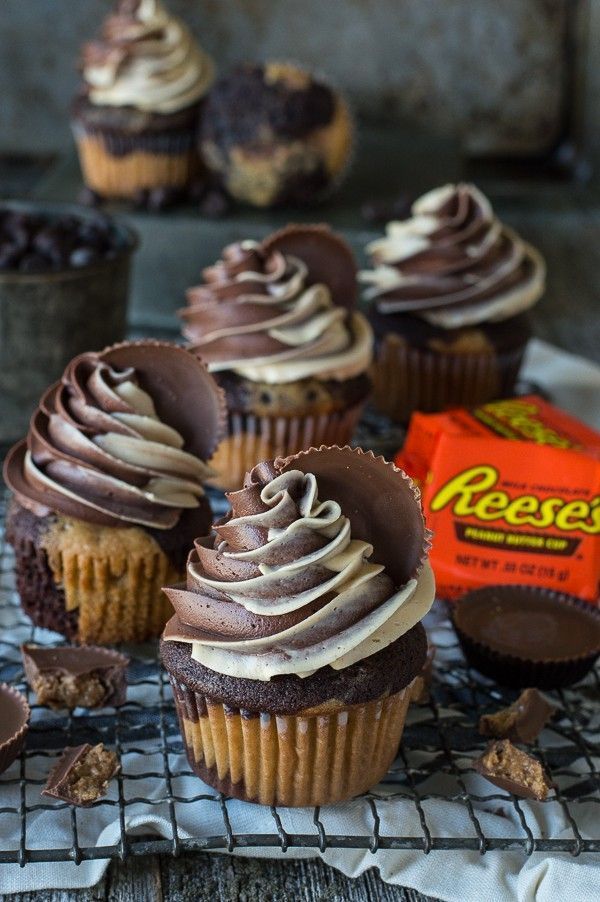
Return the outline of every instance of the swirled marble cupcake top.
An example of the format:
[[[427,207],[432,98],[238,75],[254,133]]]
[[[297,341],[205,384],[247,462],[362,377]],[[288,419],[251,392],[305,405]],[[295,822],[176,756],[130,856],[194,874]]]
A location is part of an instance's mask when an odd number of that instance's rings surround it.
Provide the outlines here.
[[[102,30],[101,38],[85,45],[83,51],[83,77],[89,101],[93,104],[104,106],[126,106],[153,113],[169,114],[193,105],[205,95],[213,79],[213,65],[211,60],[200,48],[189,30],[179,19],[167,12],[160,0],[121,0],[115,12],[106,18]]]
[[[184,335],[212,372],[231,371],[252,381],[280,384],[310,377],[323,379],[344,380],[364,373],[370,364],[372,355],[372,333],[364,317],[352,308],[352,298],[344,298],[346,306],[336,300],[326,279],[316,280],[314,259],[304,260],[302,241],[292,245],[299,253],[293,255],[268,238],[266,243],[243,241],[226,247],[221,260],[203,271],[204,283],[188,292],[188,307],[181,311]],[[349,263],[346,250],[334,235],[324,228],[298,229],[299,236],[308,232],[311,250],[322,245],[323,268],[319,260],[319,275],[327,271],[327,259],[333,260],[332,271],[341,263],[349,272],[349,281],[355,277],[351,252]]]
[[[545,266],[543,259],[535,249],[497,219],[488,200],[475,186],[467,184],[451,184],[427,193],[415,202],[409,220],[388,223],[385,237],[372,242],[367,248],[375,269],[362,272],[358,278],[369,286],[365,293],[380,313],[417,315],[434,325],[444,328],[457,328],[478,323],[500,321],[527,310],[537,302],[544,290]]]
[[[203,494],[203,484],[211,472],[206,462],[215,448],[223,426],[224,410],[222,395],[203,365],[192,355],[177,346],[154,342],[138,342],[80,355],[69,364],[61,380],[46,392],[32,418],[27,440],[14,446],[5,463],[5,480],[21,504],[42,517],[53,510],[94,523],[109,525],[139,524],[164,530],[175,526],[183,509],[197,507]],[[188,406],[183,412],[174,410],[176,405]]]
[[[193,659],[221,674],[264,681],[278,675],[291,674],[305,677],[326,666],[340,670],[385,648],[413,627],[430,608],[434,595],[433,573],[424,561],[428,539],[414,488],[406,476],[381,458],[348,448],[324,448],[283,460],[258,464],[248,475],[243,489],[228,496],[232,506],[231,514],[213,527],[217,537],[198,540],[188,560],[187,586],[164,589],[176,611],[163,636],[164,640],[191,642]],[[354,480],[364,478],[368,489],[387,487],[387,500],[382,503],[397,508],[395,521],[389,522],[385,547],[377,547],[354,531],[366,511],[352,500]],[[394,555],[406,557],[400,570],[385,565]],[[330,484],[336,483],[335,498],[322,493],[320,484]],[[321,479],[312,471],[314,459],[322,454]],[[374,497],[366,514],[374,513],[377,501]],[[411,530],[398,545],[396,541],[406,529]]]

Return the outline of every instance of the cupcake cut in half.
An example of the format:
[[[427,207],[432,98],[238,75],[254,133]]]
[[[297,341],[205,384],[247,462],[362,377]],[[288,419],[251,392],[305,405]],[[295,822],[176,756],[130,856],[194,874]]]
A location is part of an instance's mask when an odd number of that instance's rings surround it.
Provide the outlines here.
[[[196,541],[188,561],[186,584],[165,589],[177,613],[165,627],[160,654],[172,682],[181,728],[191,766],[209,785],[236,797],[265,804],[300,806],[335,802],[367,790],[384,776],[398,749],[414,678],[421,672],[427,653],[426,635],[420,622],[434,600],[434,580],[426,559],[429,543],[416,488],[405,474],[386,461],[360,449],[324,447],[257,465],[246,477],[244,488],[228,495],[232,512],[214,526],[214,534]]]
[[[13,447],[5,461],[4,478],[14,497],[7,517],[7,537],[15,549],[17,586],[24,609],[37,625],[54,630],[78,642],[103,644],[124,641],[141,641],[159,634],[170,612],[160,590],[165,581],[182,575],[190,542],[209,527],[212,513],[202,485],[212,472],[207,463],[219,441],[225,418],[224,396],[202,363],[188,351],[167,343],[140,340],[77,356],[68,366],[62,379],[47,390],[32,418],[27,438]]]
[[[187,291],[188,306],[180,311],[184,336],[226,392],[229,413],[228,432],[212,463],[218,474],[217,484],[224,488],[236,488],[257,461],[286,455],[316,445],[349,443],[371,387],[367,372],[372,360],[372,332],[365,318],[357,310],[356,264],[350,247],[326,226],[290,225],[260,242],[244,241],[226,247],[221,260],[203,271],[204,283]]]
[[[131,198],[141,191],[160,188],[183,189],[199,174],[200,163],[196,142],[201,103],[213,79],[213,61],[200,49],[186,25],[167,11],[160,0],[121,0],[105,21],[99,38],[86,44],[82,54],[82,87],[73,105],[72,121],[85,183],[102,197]]]
[[[527,312],[539,299],[544,291],[545,265],[540,253],[497,219],[486,197],[473,184],[448,185],[430,192],[415,202],[409,220],[389,223],[386,236],[366,246],[374,268],[358,276],[368,286],[364,297],[370,302],[369,318],[375,332],[374,401],[380,409],[397,421],[406,422],[414,410],[433,412],[456,406],[473,406],[512,394],[531,329]]]

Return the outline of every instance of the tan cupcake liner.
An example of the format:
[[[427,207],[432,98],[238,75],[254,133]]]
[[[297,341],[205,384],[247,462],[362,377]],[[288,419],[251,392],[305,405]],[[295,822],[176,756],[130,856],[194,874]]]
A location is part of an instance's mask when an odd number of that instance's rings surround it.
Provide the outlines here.
[[[402,339],[394,335],[387,335],[379,347],[372,372],[374,403],[379,410],[394,420],[403,423],[407,422],[414,411],[437,412],[453,407],[474,407],[492,400],[511,395],[523,360],[525,346],[513,352],[502,354],[444,354],[408,347]]]
[[[235,490],[242,486],[245,474],[258,462],[291,455],[308,448],[323,445],[344,445],[351,441],[365,404],[361,403],[342,411],[311,415],[303,415],[291,417],[277,416],[259,416],[252,414],[230,413],[228,420],[228,433],[221,443],[210,461],[210,465],[217,473],[210,483],[225,490]]]
[[[83,177],[87,186],[102,196],[121,198],[132,198],[138,191],[159,188],[184,189],[200,173],[201,167],[196,149],[191,147],[178,153],[143,150],[136,149],[124,155],[114,155],[107,148],[101,137],[87,134],[78,134],[76,140]]]
[[[323,805],[345,800],[368,790],[384,777],[397,753],[411,697],[411,685],[396,694],[359,705],[343,706],[322,713],[307,711],[290,715],[252,714],[234,709],[193,692],[172,678],[172,685],[184,744],[190,765],[197,775],[216,790],[234,797],[263,804],[296,807]]]
[[[163,586],[180,580],[183,576],[170,563],[163,552],[152,555],[116,555],[102,558],[80,553],[62,553],[51,562],[55,581],[64,589],[67,611],[78,609],[78,642],[85,644],[112,644],[122,642],[138,642],[159,636],[173,611],[162,590]]]

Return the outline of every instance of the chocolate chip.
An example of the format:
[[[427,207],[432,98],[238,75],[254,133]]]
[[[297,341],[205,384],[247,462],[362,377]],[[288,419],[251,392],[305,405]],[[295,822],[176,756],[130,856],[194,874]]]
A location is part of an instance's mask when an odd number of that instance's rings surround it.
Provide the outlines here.
[[[158,212],[173,206],[182,200],[182,192],[174,188],[168,187],[161,187],[150,190],[147,200],[147,206],[149,210]]]
[[[199,205],[199,210],[202,215],[211,218],[218,218],[228,213],[231,205],[229,199],[222,191],[215,189],[210,189],[203,197]]]
[[[0,270],[4,271],[14,269],[17,267],[21,253],[18,247],[9,243],[0,244]]]
[[[23,273],[41,273],[47,271],[49,268],[49,261],[39,253],[31,252],[22,257],[19,266],[19,271]]]
[[[140,189],[136,191],[132,198],[133,205],[139,209],[145,209],[147,208],[149,192],[145,189]]]
[[[364,203],[361,207],[361,216],[368,222],[374,224],[384,224],[392,220],[401,220],[405,219],[410,215],[412,199],[409,194],[403,193],[394,199],[388,200],[370,200]]]
[[[97,207],[103,203],[103,200],[101,196],[90,188],[86,186],[87,187],[82,188],[78,195],[78,202],[84,206]]]

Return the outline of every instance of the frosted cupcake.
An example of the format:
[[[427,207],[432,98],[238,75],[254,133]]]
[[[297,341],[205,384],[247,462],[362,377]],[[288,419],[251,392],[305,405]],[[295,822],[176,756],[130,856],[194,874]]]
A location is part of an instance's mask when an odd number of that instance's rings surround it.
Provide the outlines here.
[[[23,608],[36,625],[58,631],[70,639],[88,644],[143,640],[159,635],[171,611],[160,589],[166,581],[182,577],[191,540],[208,529],[212,514],[203,486],[211,472],[207,463],[219,440],[225,415],[222,394],[202,364],[184,349],[165,343],[136,341],[81,355],[71,362],[60,381],[47,390],[33,416],[27,438],[11,449],[5,463],[4,478],[14,497],[7,518],[7,536],[15,551],[16,580]]]
[[[364,296],[369,302],[369,318],[376,337],[376,361],[373,371],[375,404],[396,421],[406,422],[414,410],[433,412],[456,406],[474,406],[512,393],[532,329],[527,311],[538,301],[544,291],[545,265],[540,253],[497,219],[489,202],[474,185],[457,184],[433,190],[414,202],[411,219],[388,224],[386,236],[367,246],[374,268],[359,275],[368,286]]]
[[[230,494],[231,514],[213,526],[215,535],[197,541],[188,561],[186,586],[165,589],[177,613],[165,627],[160,654],[170,677],[187,754],[193,771],[215,789],[245,800],[290,806],[320,805],[339,801],[369,789],[383,777],[398,750],[413,682],[425,663],[427,644],[421,621],[435,597],[432,573],[426,561],[428,538],[415,488],[406,475],[391,464],[359,449],[321,448],[258,465],[247,475],[243,489]]]
[[[82,88],[73,106],[73,126],[84,179],[88,187],[103,197],[131,198],[141,191],[156,189],[185,189],[199,172],[200,166],[196,144],[201,102],[213,79],[213,62],[199,47],[186,26],[167,11],[159,0],[122,0],[105,21],[100,37],[84,46],[82,56]]]
[[[188,291],[188,307],[180,312],[185,337],[225,391],[229,411],[228,432],[211,464],[219,474],[217,481],[223,488],[239,487],[246,472],[259,460],[269,459],[321,444],[347,444],[350,440],[371,387],[367,372],[372,360],[372,332],[363,315],[356,311],[356,266],[352,252],[342,239],[325,226],[289,226],[261,242],[245,241],[228,246],[217,264],[204,270],[204,283]]]

